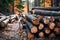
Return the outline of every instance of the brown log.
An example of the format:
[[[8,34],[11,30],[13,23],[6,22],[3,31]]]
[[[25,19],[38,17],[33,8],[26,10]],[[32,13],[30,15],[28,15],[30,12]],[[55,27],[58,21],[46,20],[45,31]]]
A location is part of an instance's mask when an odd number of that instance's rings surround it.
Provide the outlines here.
[[[56,37],[54,33],[51,33],[49,36],[50,40],[51,39]]]
[[[26,24],[27,22],[27,28],[32,32],[30,33],[34,33],[38,32],[38,31],[37,27],[33,25],[29,22],[27,20]]]
[[[45,31],[46,34],[50,34],[50,32],[51,32],[49,28],[46,28]]]
[[[44,38],[44,33],[42,32],[39,33],[40,38]]]
[[[60,17],[58,19],[60,22]]]
[[[47,24],[49,24],[49,19],[45,18],[47,19],[44,19],[44,23]]]
[[[5,22],[0,22],[0,27],[4,28],[7,27],[7,24],[3,23]]]
[[[38,31],[37,27],[35,26],[31,28],[31,33],[37,33]]]
[[[39,24],[39,20],[37,18],[32,15],[26,15],[26,17],[27,21],[28,21],[34,24],[34,25],[38,25]]]
[[[52,22],[49,24],[49,27],[52,31],[54,29],[55,25],[56,24]]]
[[[28,33],[27,38],[29,39],[34,38],[34,34]]]
[[[57,27],[60,27],[60,22],[58,22],[57,25]]]
[[[44,25],[41,23],[40,22],[38,29],[41,30],[44,28]]]
[[[36,20],[32,20],[33,24],[38,25],[39,24],[39,20],[35,19]]]
[[[60,28],[56,27],[54,30],[56,34],[60,34]]]

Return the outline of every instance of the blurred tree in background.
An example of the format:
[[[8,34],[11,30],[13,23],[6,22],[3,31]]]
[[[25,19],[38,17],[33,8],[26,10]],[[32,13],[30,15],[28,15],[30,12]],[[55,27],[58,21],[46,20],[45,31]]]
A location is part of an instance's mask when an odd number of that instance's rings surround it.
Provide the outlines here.
[[[19,0],[19,3],[17,4],[17,8],[21,10],[25,7],[23,6],[24,4],[22,0]]]
[[[5,12],[9,11],[9,7],[12,5],[13,6],[15,0],[0,0],[0,12]],[[23,7],[24,9],[23,4],[22,0],[19,0],[19,2],[17,6],[17,8],[21,10]]]
[[[4,11],[8,10],[8,9],[11,3],[12,5],[14,1],[15,0],[0,0],[0,12],[4,12]]]

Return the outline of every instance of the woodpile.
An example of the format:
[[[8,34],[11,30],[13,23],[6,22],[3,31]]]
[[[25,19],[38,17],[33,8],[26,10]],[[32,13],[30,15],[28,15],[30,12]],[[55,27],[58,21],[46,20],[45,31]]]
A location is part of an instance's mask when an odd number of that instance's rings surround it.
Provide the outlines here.
[[[58,37],[55,35],[60,35],[60,23],[59,19],[60,15],[59,17],[60,13],[60,12],[56,12],[59,10],[57,8],[57,11],[54,7],[53,12],[52,10],[51,12],[52,8],[47,9],[49,8],[45,9],[47,8],[44,9],[43,7],[44,10],[43,11],[41,7],[40,9],[42,10],[37,10],[32,14],[26,14],[26,17],[22,19],[25,19],[26,21],[25,25],[26,24],[28,25],[24,26],[28,28],[26,29],[28,29],[30,34],[28,34],[28,37],[29,39],[33,37],[34,34],[34,37],[44,38],[49,37],[47,38],[51,38]],[[50,11],[47,11],[48,10]],[[47,16],[47,17],[46,18],[46,16]],[[24,21],[23,20],[23,22],[24,22]],[[29,38],[29,36],[30,36],[30,37]]]
[[[28,18],[26,18],[26,23],[25,24],[28,24],[25,27],[27,27],[28,30],[30,31],[28,32],[28,37],[29,39],[35,37],[36,35],[35,34],[37,34],[37,36],[39,36],[40,38],[45,38],[45,36],[49,37],[50,38],[56,37],[56,34],[59,34],[60,35],[60,32],[59,31],[60,31],[60,28],[59,28],[60,25],[59,25],[59,22],[55,21],[56,20],[55,18],[44,18],[44,17],[41,17],[38,20],[39,21],[39,24],[37,25],[31,21],[32,21],[34,18],[31,19],[31,17],[29,18],[29,20],[28,20]],[[27,17],[31,15],[28,14],[28,16]],[[40,16],[36,17],[37,18]],[[35,17],[34,15],[33,17]],[[29,20],[31,20],[30,22]],[[38,22],[35,22],[38,23]],[[41,20],[41,19],[43,19]],[[52,20],[52,19],[54,19]],[[29,33],[31,33],[29,34]],[[32,15],[32,14],[31,14]],[[35,21],[35,20],[34,20]],[[24,21],[23,21],[24,22]],[[57,22],[57,23],[56,23]],[[33,36],[34,35],[34,36]],[[30,36],[30,37],[29,37]]]
[[[6,18],[3,20],[1,20],[0,24],[0,28],[5,29],[7,27],[8,23],[12,23],[11,24],[15,22],[16,22],[17,18],[18,19],[16,15],[12,16],[10,14],[10,16]]]
[[[19,29],[20,29],[20,36],[23,33],[23,29],[27,29],[25,31],[27,35],[27,38],[30,40],[31,38],[35,38],[36,36],[37,38],[42,38],[42,39],[47,37],[51,39],[56,37],[58,37],[57,35],[60,35],[60,16],[59,15],[60,15],[60,14],[59,14],[60,12],[57,12],[55,13],[55,11],[56,9],[54,9],[54,11],[52,11],[52,12],[48,9],[49,11],[46,10],[45,8],[44,10],[41,9],[41,10],[37,10],[36,12],[34,12],[34,14],[25,14],[25,16],[24,16],[23,15],[21,16],[23,18],[20,20],[20,22],[19,22],[21,25],[19,25],[20,27]],[[10,21],[6,19],[6,20],[3,21],[2,22],[0,22],[0,27],[7,27],[7,23],[14,23],[15,22],[16,23],[15,20],[16,20],[16,17],[13,18],[11,19],[11,17],[10,17]],[[14,20],[12,21],[12,20]],[[52,9],[51,9],[52,10]],[[41,11],[42,10],[42,11]],[[55,17],[56,16],[56,17]],[[59,16],[59,17],[58,16]],[[10,29],[9,29],[10,30]],[[59,36],[60,37],[60,36]]]

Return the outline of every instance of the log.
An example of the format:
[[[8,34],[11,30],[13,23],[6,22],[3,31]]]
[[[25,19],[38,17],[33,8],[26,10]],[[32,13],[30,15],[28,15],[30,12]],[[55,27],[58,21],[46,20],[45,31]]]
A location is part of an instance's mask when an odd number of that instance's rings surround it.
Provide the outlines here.
[[[27,21],[28,21],[34,24],[34,25],[38,25],[39,23],[38,19],[32,15],[26,15],[26,17]]]
[[[7,24],[3,23],[5,22],[0,22],[0,27],[3,28],[7,27]]]
[[[1,22],[7,19],[8,18],[4,16],[0,16],[0,22]]]
[[[46,34],[50,34],[50,32],[51,32],[49,28],[46,28],[45,31]]]
[[[42,20],[44,16],[40,15],[32,14],[33,16],[37,18],[39,22],[42,22]],[[30,13],[30,15],[31,15],[31,14]]]
[[[9,21],[9,17],[8,19],[6,19],[1,22],[0,23],[0,27],[8,27],[5,25],[7,25]],[[11,17],[13,18],[10,17],[11,22],[12,21],[16,21],[15,20],[16,17]]]
[[[36,8],[32,8],[32,10],[44,10],[55,11],[60,11],[60,7],[34,7]]]
[[[40,38],[44,38],[44,33],[43,32],[39,32],[39,36]]]
[[[56,37],[54,33],[52,33],[49,35],[49,39],[51,40],[54,39],[55,40],[55,36]]]
[[[40,23],[38,29],[40,30],[44,29],[44,24]]]
[[[55,27],[55,23],[51,22],[49,25],[49,27],[52,31]]]
[[[27,37],[29,39],[34,38],[34,34],[32,34],[28,28],[27,24],[25,27],[26,27]]]
[[[39,15],[50,16],[60,16],[60,11],[53,11],[41,10],[36,10],[34,13],[34,14]]]
[[[11,14],[8,18],[9,22],[8,20],[7,23],[11,23],[16,20],[16,16],[11,16]]]
[[[29,39],[34,38],[34,34],[31,33],[29,29],[27,24],[22,24],[22,27],[25,27],[26,30],[25,31],[27,34],[26,38],[27,37]],[[21,30],[21,27],[20,28]],[[23,28],[22,29],[23,31]]]
[[[34,34],[31,33],[29,27],[28,29],[28,25],[26,24],[22,24],[22,26],[24,26],[26,30],[28,40],[29,39],[34,38]]]
[[[26,24],[27,22],[28,29],[29,29],[31,33],[37,33],[38,31],[37,27],[32,25],[31,23],[27,21]]]
[[[57,27],[60,27],[60,22],[58,22],[57,25]]]
[[[54,30],[56,34],[60,34],[60,28],[56,27]]]
[[[44,24],[49,24],[50,20],[48,18],[44,18],[46,19],[42,19],[44,20]]]
[[[31,29],[31,33],[37,33],[38,30],[36,26],[33,26]]]
[[[7,27],[7,22],[8,24],[9,19],[7,19],[1,22],[0,23],[0,27],[4,27],[3,28]]]
[[[29,40],[30,39],[34,38],[34,35],[30,33],[29,32],[27,36]]]

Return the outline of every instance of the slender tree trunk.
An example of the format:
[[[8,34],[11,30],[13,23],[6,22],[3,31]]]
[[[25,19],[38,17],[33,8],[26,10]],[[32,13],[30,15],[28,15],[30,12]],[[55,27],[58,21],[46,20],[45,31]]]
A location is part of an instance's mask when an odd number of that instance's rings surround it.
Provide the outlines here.
[[[14,3],[13,1],[12,8],[12,14],[14,14]]]
[[[55,7],[59,7],[59,0],[54,0],[54,5]]]
[[[34,3],[34,7],[40,6],[40,0],[35,0]]]

